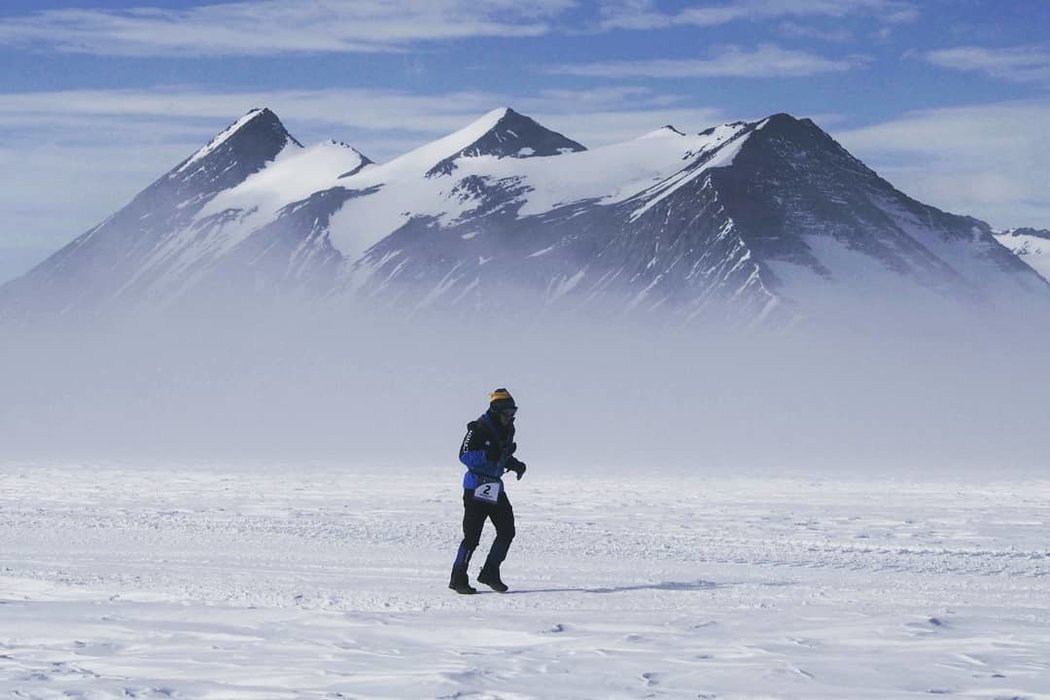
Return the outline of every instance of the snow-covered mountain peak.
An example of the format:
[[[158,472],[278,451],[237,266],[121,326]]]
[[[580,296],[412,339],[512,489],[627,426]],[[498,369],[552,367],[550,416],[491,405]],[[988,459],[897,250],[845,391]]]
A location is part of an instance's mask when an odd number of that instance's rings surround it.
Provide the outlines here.
[[[386,182],[422,174],[429,178],[449,174],[456,168],[458,159],[485,156],[519,158],[554,155],[587,150],[584,146],[549,129],[507,107],[502,107],[491,111],[457,131],[423,145],[379,166],[372,175],[377,182]]]
[[[238,156],[242,155],[239,151],[269,144],[279,145],[278,151],[290,144],[301,147],[300,143],[289,134],[275,113],[268,108],[256,108],[251,110],[218,134],[205,145],[174,169],[173,174],[179,174],[194,170],[201,162],[213,154],[229,151]]]
[[[797,118],[787,113],[779,113],[770,116],[753,125],[753,130],[762,142],[775,141],[781,143],[791,143],[808,150],[816,148],[830,148],[838,152],[845,152],[831,136],[809,118]]]
[[[357,150],[352,146],[345,142],[334,139],[329,139],[321,143],[322,145],[354,150]]]
[[[305,151],[325,152],[331,155],[327,158],[331,162],[341,161],[350,165],[349,169],[337,175],[337,180],[355,175],[368,166],[375,165],[373,161],[354,147],[344,142],[333,139],[329,139],[312,147],[307,147]]]
[[[704,137],[708,137],[715,134],[716,132],[737,131],[745,127],[750,127],[761,128],[763,122],[757,123],[740,121],[726,123],[711,127],[699,132],[699,136]]]
[[[673,137],[682,137],[686,135],[672,125],[668,124],[638,137],[638,140],[647,139]]]
[[[302,150],[303,146],[289,134],[281,122],[271,110],[263,108],[250,111],[218,134],[205,145],[151,186],[146,192],[161,187],[170,190],[163,198],[201,203],[220,191],[236,186],[249,176],[263,169],[287,150]]]
[[[492,111],[449,137],[449,144],[464,144],[432,167],[426,175],[431,176],[451,173],[458,158],[490,155],[499,158],[508,157],[517,158],[555,155],[586,150],[581,144],[543,126],[534,120],[506,106]]]
[[[762,129],[766,128],[775,129],[786,129],[802,127],[809,128],[818,128],[812,121],[807,118],[799,119],[788,113],[777,113],[769,116],[757,123],[756,129]]]
[[[760,159],[772,158],[791,164],[791,168],[800,173],[804,170],[808,175],[825,180],[825,196],[832,196],[832,190],[853,187],[856,183],[847,184],[843,177],[844,173],[865,180],[879,177],[849,153],[826,132],[808,118],[797,118],[787,113],[779,113],[747,126],[751,133],[749,149]]]
[[[473,134],[474,139],[479,138],[492,129],[502,120],[514,111],[510,107],[504,106],[492,110],[456,132],[458,134],[468,135]]]

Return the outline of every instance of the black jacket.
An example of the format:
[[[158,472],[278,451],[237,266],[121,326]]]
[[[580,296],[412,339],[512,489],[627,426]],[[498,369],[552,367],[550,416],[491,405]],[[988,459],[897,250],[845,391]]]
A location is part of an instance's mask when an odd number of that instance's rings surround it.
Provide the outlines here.
[[[467,424],[467,432],[460,447],[459,460],[469,469],[464,476],[463,485],[465,489],[473,489],[481,483],[501,478],[506,470],[517,471],[521,464],[513,455],[516,448],[514,423],[504,427],[497,416],[488,411],[476,420]]]

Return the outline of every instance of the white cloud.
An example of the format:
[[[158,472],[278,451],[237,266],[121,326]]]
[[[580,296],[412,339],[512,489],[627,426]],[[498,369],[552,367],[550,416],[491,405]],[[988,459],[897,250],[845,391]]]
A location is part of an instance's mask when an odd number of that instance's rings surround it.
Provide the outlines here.
[[[1045,166],[1050,160],[1050,141],[1047,137],[1046,125],[1050,120],[1050,100],[1037,100],[919,111],[885,123],[857,130],[837,132],[835,136],[844,146],[910,196],[951,212],[976,216],[999,228],[1022,226],[1050,228],[1050,170]]]
[[[104,137],[99,131],[123,131],[127,126],[162,135],[171,135],[173,129],[185,136],[195,134],[196,141],[255,107],[269,107],[279,114],[300,124],[334,126],[346,130],[365,130],[431,132],[459,128],[465,119],[473,118],[501,103],[499,97],[491,93],[461,92],[427,96],[396,92],[347,89],[222,92],[159,88],[147,90],[74,90],[0,95],[0,126],[30,128],[46,125],[49,138],[62,140]],[[349,135],[335,133],[328,136],[346,139]],[[81,128],[86,122],[94,126],[89,131]]]
[[[333,138],[349,142],[371,157],[383,159],[401,152],[371,153],[368,146],[373,138],[400,143],[416,140],[414,145],[458,129],[496,106],[507,105],[542,120],[543,115],[572,115],[575,123],[568,136],[593,143],[606,143],[613,138],[593,137],[594,131],[609,133],[608,124],[617,119],[624,125],[637,124],[646,132],[673,119],[698,120],[696,131],[714,124],[705,120],[720,114],[714,109],[682,107],[682,97],[661,93],[639,86],[616,86],[581,90],[553,89],[522,96],[478,91],[420,95],[394,91],[349,89],[213,92],[170,88],[146,90],[77,90],[0,95],[0,130],[31,136],[17,140],[71,145],[98,144],[116,146],[140,143],[198,145],[253,107],[270,107],[282,118],[293,135],[305,141]],[[596,130],[591,127],[600,118],[607,125]]]
[[[747,10],[742,7],[729,6],[709,8],[696,8],[684,10],[677,14],[660,13],[651,2],[627,2],[603,7],[603,18],[599,25],[601,29],[610,30],[614,29],[643,30],[661,29],[673,26],[715,26],[727,23],[747,17]]]
[[[537,36],[551,31],[548,21],[573,5],[572,0],[535,0],[525,3],[497,0],[313,0],[308,3],[289,3],[282,0],[257,0],[253,2],[227,2],[176,10],[148,7],[119,10],[85,9],[49,10],[0,20],[0,44],[44,45],[64,52],[132,56],[266,55],[283,52],[370,52],[400,50],[414,43],[481,37]]]
[[[535,0],[525,3],[514,0],[313,0],[307,3],[290,3],[285,0],[256,0],[252,2],[219,2],[180,10],[146,5],[124,9],[53,9],[0,19],[0,45],[43,47],[60,52],[126,56],[200,56],[403,51],[421,43],[451,41],[475,37],[534,37],[564,29],[580,5],[576,0]],[[675,12],[662,11],[650,0],[624,0],[597,4],[597,12],[576,12],[576,21],[590,22],[599,32],[618,29],[653,30],[679,26],[710,27],[737,21],[764,21],[780,19],[867,17],[888,25],[911,20],[917,14],[911,3],[900,0],[737,0],[718,5],[687,7]]]
[[[936,65],[956,70],[983,73],[992,77],[1020,83],[1042,83],[1050,85],[1050,51],[1037,47],[1028,46],[1011,48],[995,49],[979,47],[960,47],[951,49],[929,52],[925,56],[926,60]]]
[[[754,50],[747,50],[731,45],[707,59],[615,61],[560,65],[548,68],[549,72],[576,76],[610,78],[710,78],[721,77],[744,78],[797,77],[847,71],[862,62],[859,58],[832,60],[806,52],[789,50],[767,44]]]
[[[899,0],[739,0],[718,5],[706,4],[702,7],[688,7],[674,13],[660,11],[652,0],[624,0],[603,4],[600,28],[605,29],[651,30],[676,26],[713,27],[740,21],[758,22],[791,17],[797,18],[814,17],[841,18],[856,15],[864,15],[889,24],[897,24],[914,20],[919,14],[912,3]]]
[[[822,28],[793,21],[786,21],[777,26],[778,32],[783,36],[795,39],[814,39],[830,43],[844,44],[855,40],[853,32],[840,26],[832,28]]]

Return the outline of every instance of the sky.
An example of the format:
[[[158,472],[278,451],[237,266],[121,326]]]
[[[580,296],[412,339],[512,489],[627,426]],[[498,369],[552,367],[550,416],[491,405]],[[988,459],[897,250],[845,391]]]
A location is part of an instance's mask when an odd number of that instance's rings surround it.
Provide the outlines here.
[[[182,0],[3,0],[0,11],[0,282],[15,277],[122,207],[139,192],[251,108],[269,106],[302,144],[339,140],[381,162],[462,127],[496,107],[509,106],[591,148],[636,137],[668,123],[688,133],[729,121],[758,119],[779,112],[810,118],[902,191],[930,205],[983,219],[996,228],[1050,227],[1050,4],[1043,0],[720,0],[716,2],[530,0],[338,0],[229,2]]]

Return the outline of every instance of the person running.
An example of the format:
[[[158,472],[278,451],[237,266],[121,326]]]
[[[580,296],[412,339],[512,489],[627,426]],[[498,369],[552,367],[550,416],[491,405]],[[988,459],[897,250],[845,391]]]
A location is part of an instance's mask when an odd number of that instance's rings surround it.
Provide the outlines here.
[[[513,398],[506,388],[499,388],[490,393],[489,409],[476,420],[467,423],[467,432],[460,449],[459,460],[468,468],[463,479],[463,531],[464,535],[453,564],[449,588],[461,594],[474,594],[478,591],[469,584],[468,569],[471,558],[479,542],[485,520],[490,519],[495,527],[496,535],[484,564],[476,580],[500,593],[508,591],[508,587],[501,579],[500,568],[515,535],[514,513],[501,479],[505,472],[513,472],[520,481],[526,470],[526,464],[514,456],[516,449],[514,423],[517,407]]]

